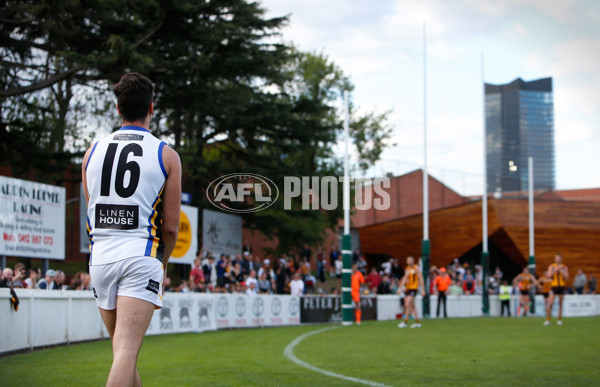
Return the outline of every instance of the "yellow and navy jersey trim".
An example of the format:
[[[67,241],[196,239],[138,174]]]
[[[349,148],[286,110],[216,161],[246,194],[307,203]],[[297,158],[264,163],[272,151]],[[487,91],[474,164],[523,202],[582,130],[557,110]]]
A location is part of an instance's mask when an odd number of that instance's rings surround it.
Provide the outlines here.
[[[90,222],[89,217],[86,217],[86,228],[88,236],[90,242],[89,249],[90,256],[89,260],[89,264],[91,265],[92,253],[91,255],[93,248],[93,237],[91,234],[91,226]]]
[[[93,154],[96,149],[98,142],[96,142],[93,147],[88,158],[85,168],[86,173],[87,171],[87,169]]]
[[[162,222],[163,218],[162,213],[163,212],[162,197],[164,190],[166,184],[163,184],[155,200],[152,205],[152,211],[148,219],[148,241],[146,246],[145,255],[158,258],[158,259],[162,260],[164,253],[164,242],[162,239]]]
[[[169,176],[168,175],[163,162],[163,150],[166,145],[166,143],[165,142],[161,142],[159,146],[158,153],[158,159],[161,170],[165,179]]]

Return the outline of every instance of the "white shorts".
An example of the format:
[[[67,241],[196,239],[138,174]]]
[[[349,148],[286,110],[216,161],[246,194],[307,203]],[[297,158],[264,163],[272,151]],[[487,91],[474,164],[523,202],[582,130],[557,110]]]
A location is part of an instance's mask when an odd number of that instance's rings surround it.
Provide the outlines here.
[[[118,296],[125,296],[145,300],[155,305],[156,309],[162,308],[162,290],[164,270],[162,263],[156,258],[145,256],[129,258],[114,262],[101,265],[94,265],[90,266],[90,273],[93,292],[96,299],[97,306],[102,309],[109,310],[115,310]]]

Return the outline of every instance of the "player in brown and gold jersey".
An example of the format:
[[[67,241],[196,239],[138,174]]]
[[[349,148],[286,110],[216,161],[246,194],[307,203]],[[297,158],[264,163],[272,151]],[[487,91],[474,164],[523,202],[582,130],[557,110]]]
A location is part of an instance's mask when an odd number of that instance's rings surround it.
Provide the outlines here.
[[[562,326],[562,307],[566,286],[566,282],[569,278],[568,268],[562,262],[562,256],[558,253],[555,257],[555,263],[551,264],[545,274],[551,279],[551,293],[549,296],[547,311],[547,318],[543,325],[550,325],[551,313],[555,297],[558,296],[559,300],[559,310],[557,324]]]
[[[545,309],[549,308],[548,307],[549,295],[551,291],[551,278],[546,275],[548,273],[544,272],[539,278],[538,281],[538,285],[540,293],[543,295],[544,299]]]
[[[517,316],[519,316],[521,308],[523,308],[523,316],[527,316],[529,310],[530,298],[530,289],[538,284],[535,278],[529,271],[527,267],[525,267],[522,272],[515,278],[513,282],[513,286],[518,286],[520,291],[519,302],[517,309]]]
[[[425,294],[424,281],[419,266],[414,263],[414,258],[410,256],[406,259],[407,265],[404,276],[401,280],[399,286],[399,292],[404,285],[405,289],[404,310],[404,321],[397,326],[403,328],[408,327],[408,320],[411,314],[415,317],[415,322],[410,328],[417,328],[421,327],[420,322],[415,304],[415,299],[420,287],[422,296],[426,295]]]

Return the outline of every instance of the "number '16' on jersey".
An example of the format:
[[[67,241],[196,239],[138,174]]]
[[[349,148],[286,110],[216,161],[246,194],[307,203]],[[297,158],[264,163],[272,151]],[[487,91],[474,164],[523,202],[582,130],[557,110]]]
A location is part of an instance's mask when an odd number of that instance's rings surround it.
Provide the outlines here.
[[[90,264],[98,265],[113,262],[132,257],[146,256],[162,259],[165,245],[162,240],[162,196],[167,175],[162,158],[165,143],[155,137],[146,129],[135,126],[124,126],[119,130],[99,141],[94,146],[85,167],[89,199],[87,215],[87,226],[90,239]]]

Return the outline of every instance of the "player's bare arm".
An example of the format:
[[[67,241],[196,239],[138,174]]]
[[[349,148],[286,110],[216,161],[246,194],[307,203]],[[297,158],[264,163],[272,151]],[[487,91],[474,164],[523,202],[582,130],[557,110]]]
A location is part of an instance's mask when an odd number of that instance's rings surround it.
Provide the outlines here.
[[[421,290],[421,295],[424,296],[425,296],[426,291],[424,283],[424,280],[421,272],[419,270],[418,275],[418,279],[419,283],[418,285]]]
[[[401,290],[404,286],[406,282],[408,275],[409,274],[405,274],[400,281],[398,288],[398,291],[401,292]]]
[[[565,281],[567,281],[569,278],[569,272],[567,267],[565,266],[563,266],[562,270],[562,274]]]
[[[86,199],[86,203],[89,202],[89,193],[87,188],[86,167],[93,148],[94,147],[90,147],[86,152],[82,163],[82,185],[84,193]]]
[[[173,250],[178,236],[181,200],[181,164],[179,156],[175,151],[167,146],[165,146],[163,152],[163,163],[167,172],[167,176],[163,196],[163,238],[165,245],[163,264],[165,268]]]

